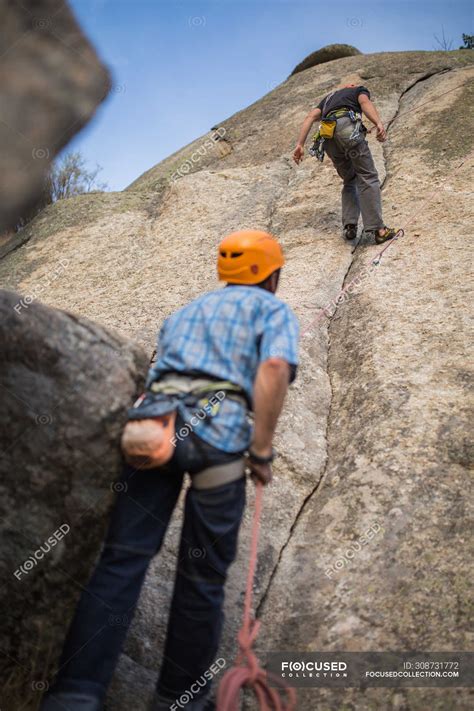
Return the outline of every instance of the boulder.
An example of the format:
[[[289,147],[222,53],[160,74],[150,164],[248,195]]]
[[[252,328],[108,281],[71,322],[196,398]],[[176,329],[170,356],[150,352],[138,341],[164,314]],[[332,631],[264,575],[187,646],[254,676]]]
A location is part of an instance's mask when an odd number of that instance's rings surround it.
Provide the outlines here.
[[[0,233],[16,224],[20,217],[25,217],[42,196],[44,177],[53,158],[88,121],[109,90],[110,81],[108,72],[100,62],[92,46],[84,36],[65,0],[23,0],[19,2],[0,0],[0,15],[2,19],[2,32],[0,37],[1,77],[0,84]],[[21,234],[12,238],[13,247],[21,242]]]
[[[307,56],[295,67],[291,73],[293,75],[315,66],[335,60],[350,56],[358,55],[362,53],[357,48],[347,44],[330,44],[319,49]]]
[[[120,473],[119,437],[126,410],[142,386],[148,362],[143,351],[124,339],[84,319],[50,308],[17,293],[1,290],[0,295],[0,358],[2,365],[0,380],[0,418],[3,424],[0,436],[0,523],[2,542],[0,561],[0,596],[2,609],[8,611],[3,620],[0,636],[2,679],[7,681],[6,702],[15,710],[31,695],[38,694],[47,682],[48,663],[44,655],[48,648],[56,656],[65,633],[64,623],[69,617],[99,549],[106,517]]]

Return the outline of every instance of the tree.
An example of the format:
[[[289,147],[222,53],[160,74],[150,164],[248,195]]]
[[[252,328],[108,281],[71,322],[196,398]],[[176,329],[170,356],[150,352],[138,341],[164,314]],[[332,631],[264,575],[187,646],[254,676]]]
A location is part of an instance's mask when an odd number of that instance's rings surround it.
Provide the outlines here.
[[[21,229],[46,207],[56,201],[95,191],[104,191],[108,186],[104,183],[99,183],[96,178],[102,169],[99,165],[90,171],[87,167],[85,160],[79,152],[71,152],[66,154],[51,165],[49,172],[46,177],[42,194],[39,200],[29,212],[29,213],[19,220],[16,226],[17,231]]]
[[[101,166],[97,166],[92,170],[88,170],[84,159],[79,152],[72,152],[64,155],[63,158],[53,164],[50,170],[46,183],[46,191],[49,196],[49,200],[48,204],[59,200],[94,191],[102,191],[106,189],[107,185],[97,182],[97,177],[101,170]]]
[[[462,37],[464,45],[465,46],[460,46],[459,49],[474,49],[474,35],[468,35],[464,33],[463,33]]]
[[[444,28],[442,26],[442,33],[440,38],[436,35],[434,35],[434,39],[435,39],[438,46],[435,49],[439,48],[443,51],[452,51],[453,40],[451,39],[448,40],[445,35]]]

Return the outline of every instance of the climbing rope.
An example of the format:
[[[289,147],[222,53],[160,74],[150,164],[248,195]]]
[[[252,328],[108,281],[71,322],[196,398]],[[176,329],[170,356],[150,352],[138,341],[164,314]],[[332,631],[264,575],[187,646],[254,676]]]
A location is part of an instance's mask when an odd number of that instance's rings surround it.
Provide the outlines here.
[[[220,683],[217,696],[217,711],[238,711],[240,694],[243,687],[252,689],[258,701],[260,711],[294,711],[296,707],[296,693],[294,689],[284,684],[279,677],[262,669],[252,648],[254,642],[258,634],[261,622],[252,617],[251,611],[253,592],[253,587],[257,557],[258,542],[263,492],[263,482],[257,482],[249,567],[244,606],[243,623],[238,635],[238,640],[240,651],[236,660],[235,666],[228,670]],[[281,698],[280,691],[287,695],[286,702]],[[271,679],[277,688],[271,688],[268,683]]]

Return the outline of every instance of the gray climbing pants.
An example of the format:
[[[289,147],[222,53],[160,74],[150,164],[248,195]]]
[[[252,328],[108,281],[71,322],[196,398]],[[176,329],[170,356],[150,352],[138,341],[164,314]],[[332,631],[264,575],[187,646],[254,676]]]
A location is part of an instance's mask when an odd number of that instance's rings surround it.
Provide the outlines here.
[[[361,213],[364,229],[370,231],[378,230],[384,226],[382,214],[380,180],[370,150],[362,130],[357,138],[350,139],[355,125],[348,116],[337,120],[336,130],[332,139],[326,139],[324,146],[325,150],[343,181],[342,196],[342,225],[357,224]]]

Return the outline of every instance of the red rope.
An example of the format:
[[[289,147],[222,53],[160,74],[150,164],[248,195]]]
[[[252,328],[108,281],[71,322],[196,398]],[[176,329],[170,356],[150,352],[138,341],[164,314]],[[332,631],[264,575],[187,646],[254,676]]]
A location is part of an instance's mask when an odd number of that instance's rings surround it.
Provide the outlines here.
[[[240,694],[243,687],[250,687],[257,698],[261,711],[294,711],[296,707],[296,693],[294,689],[284,684],[280,678],[262,669],[252,648],[260,627],[260,621],[252,618],[251,611],[254,578],[257,559],[258,542],[263,492],[263,484],[259,481],[256,485],[256,495],[251,544],[250,559],[244,606],[243,623],[238,635],[238,640],[240,651],[237,657],[235,666],[226,672],[219,686],[217,697],[217,711],[238,711]],[[271,679],[279,689],[270,687],[267,682]],[[281,698],[280,691],[286,694],[286,702]]]

